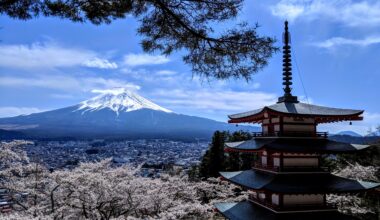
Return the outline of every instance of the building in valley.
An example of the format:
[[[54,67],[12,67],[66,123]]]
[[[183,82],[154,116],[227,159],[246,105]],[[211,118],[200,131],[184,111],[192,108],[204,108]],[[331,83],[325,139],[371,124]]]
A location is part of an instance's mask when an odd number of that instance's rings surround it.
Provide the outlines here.
[[[354,153],[369,146],[366,145],[349,144],[328,140],[326,132],[317,132],[317,125],[324,123],[331,123],[343,121],[353,121],[362,120],[363,110],[358,110],[334,108],[313,105],[299,102],[296,96],[291,93],[292,78],[291,65],[290,38],[286,21],[285,26],[283,53],[283,75],[284,95],[278,99],[277,103],[260,109],[229,116],[229,123],[259,123],[262,127],[262,132],[255,133],[255,137],[251,140],[239,142],[226,143],[225,152],[238,152],[259,155],[251,170],[232,172],[221,172],[222,178],[249,190],[249,200],[236,203],[219,203],[214,206],[224,216],[229,219],[249,220],[266,219],[264,220],[279,219],[351,219],[351,217],[338,212],[335,206],[326,202],[326,194],[352,193],[364,191],[378,187],[380,184],[376,183],[353,180],[336,176],[332,174],[321,165],[322,154]]]

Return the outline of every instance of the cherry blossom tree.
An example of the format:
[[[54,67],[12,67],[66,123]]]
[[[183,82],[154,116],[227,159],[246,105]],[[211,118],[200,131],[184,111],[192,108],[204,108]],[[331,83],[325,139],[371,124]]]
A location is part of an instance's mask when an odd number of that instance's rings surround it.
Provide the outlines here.
[[[129,166],[113,167],[112,160],[109,159],[94,163],[83,163],[72,170],[58,170],[51,173],[46,171],[42,166],[36,163],[30,163],[24,153],[20,151],[20,156],[10,148],[8,143],[1,147],[8,150],[1,154],[9,163],[7,167],[11,170],[11,164],[16,163],[19,171],[14,178],[11,171],[4,172],[10,177],[3,182],[11,181],[11,184],[2,186],[17,189],[18,193],[28,193],[28,201],[19,204],[23,206],[7,217],[17,219],[31,219],[35,218],[52,219],[80,219],[84,218],[95,219],[183,219],[210,218],[214,215],[212,203],[222,201],[238,201],[246,198],[246,194],[237,187],[228,183],[215,178],[211,178],[205,181],[195,182],[190,181],[187,176],[176,176],[164,175],[155,179],[138,176],[139,167],[135,168]],[[10,154],[14,158],[9,160]]]
[[[375,207],[368,207],[365,203],[362,198],[357,195],[347,194],[345,195],[329,195],[326,200],[330,203],[338,204],[338,208],[341,212],[359,215],[361,214],[376,213]],[[359,180],[364,181],[371,181],[378,182],[376,175],[377,170],[378,172],[379,167],[369,166],[363,166],[357,163],[353,164],[346,161],[348,165],[334,172],[334,174],[342,177]]]
[[[11,201],[13,203],[16,210],[27,210],[32,203],[35,207],[40,199],[40,194],[42,193],[44,186],[48,183],[47,172],[45,168],[37,163],[31,161],[21,147],[32,143],[27,141],[14,141],[10,142],[0,142],[0,187],[8,190]],[[25,198],[26,194],[31,199],[29,202]]]

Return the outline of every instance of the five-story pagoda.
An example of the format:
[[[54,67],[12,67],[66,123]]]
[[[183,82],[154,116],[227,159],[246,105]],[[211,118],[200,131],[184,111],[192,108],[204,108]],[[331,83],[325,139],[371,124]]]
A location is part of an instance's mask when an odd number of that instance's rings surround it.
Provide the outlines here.
[[[283,49],[283,75],[284,95],[278,99],[276,104],[259,109],[229,116],[229,123],[260,123],[262,127],[262,132],[255,133],[254,138],[247,141],[226,143],[225,152],[256,153],[259,159],[253,165],[251,170],[232,172],[221,172],[222,178],[249,190],[249,200],[236,203],[219,203],[214,206],[224,216],[229,219],[249,220],[266,219],[351,219],[351,217],[339,213],[334,205],[326,204],[326,194],[350,193],[364,191],[378,187],[378,183],[365,182],[339,177],[332,174],[326,169],[321,166],[321,154],[354,153],[369,146],[341,143],[327,139],[327,132],[317,132],[317,125],[323,123],[362,120],[363,110],[357,110],[333,108],[301,103],[291,92],[292,79],[291,64],[290,35],[288,31],[288,23],[285,21],[285,31],[283,37],[284,44]]]

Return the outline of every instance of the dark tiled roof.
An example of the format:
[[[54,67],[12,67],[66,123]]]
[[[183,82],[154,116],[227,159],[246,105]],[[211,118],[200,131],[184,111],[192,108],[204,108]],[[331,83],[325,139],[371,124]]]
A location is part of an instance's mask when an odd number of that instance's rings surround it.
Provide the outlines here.
[[[279,103],[255,110],[227,116],[231,119],[243,118],[258,114],[266,108],[273,111],[288,114],[310,115],[321,116],[344,116],[359,115],[363,113],[363,110],[355,110],[349,109],[333,108],[302,103],[293,103],[283,102]]]
[[[319,220],[323,219],[327,220],[331,219],[338,220],[353,220],[357,218],[355,218],[335,211],[317,212],[299,213],[277,214],[273,212],[262,207],[260,207],[248,201],[244,201],[237,203],[219,203],[215,204],[216,209],[225,217],[231,220],[306,220]]]
[[[227,148],[238,150],[256,150],[267,149],[286,152],[316,152],[335,153],[342,152],[344,153],[349,152],[353,152],[367,148],[370,145],[364,145],[344,143],[321,138],[320,139],[316,138],[256,138],[247,141],[237,142],[230,142],[225,144]]]
[[[378,187],[380,184],[376,183],[353,180],[336,176],[329,173],[286,174],[275,174],[251,170],[245,170],[247,171],[227,172],[221,172],[220,174],[226,179],[234,183],[247,188],[258,190],[264,189],[272,192],[285,193],[333,193],[356,192],[363,191]]]

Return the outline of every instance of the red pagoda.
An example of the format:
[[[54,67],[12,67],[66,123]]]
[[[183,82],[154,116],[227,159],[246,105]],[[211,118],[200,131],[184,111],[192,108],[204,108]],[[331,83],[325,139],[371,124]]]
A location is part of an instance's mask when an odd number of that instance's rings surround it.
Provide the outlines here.
[[[348,144],[329,140],[326,132],[317,132],[317,124],[345,121],[363,120],[363,110],[342,109],[319,106],[299,102],[296,96],[291,94],[292,77],[291,66],[290,35],[288,31],[288,23],[285,21],[285,31],[283,35],[283,75],[284,95],[278,99],[276,104],[268,106],[255,110],[229,116],[229,123],[259,123],[262,127],[262,132],[254,133],[254,139],[246,141],[225,143],[225,152],[237,152],[254,154],[258,155],[258,159],[250,170],[231,172],[221,172],[222,178],[249,190],[249,200],[236,203],[221,203],[215,204],[216,209],[225,217],[232,220],[285,219],[350,219],[354,218],[338,212],[336,206],[326,203],[326,194],[352,193],[364,191],[378,187],[380,184],[347,179],[332,174],[325,168],[321,166],[321,156],[326,154],[349,153],[354,153],[369,146],[367,145]]]

